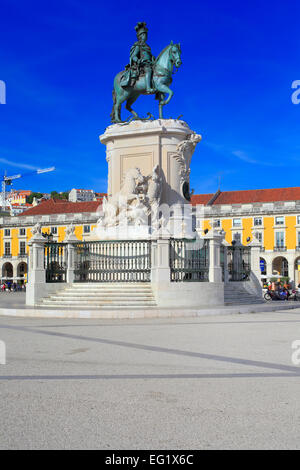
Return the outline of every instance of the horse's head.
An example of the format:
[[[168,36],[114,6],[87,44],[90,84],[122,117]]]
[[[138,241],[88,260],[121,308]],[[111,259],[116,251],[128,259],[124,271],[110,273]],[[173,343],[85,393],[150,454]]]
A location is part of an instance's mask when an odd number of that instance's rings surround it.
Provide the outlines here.
[[[174,45],[172,40],[170,46],[170,57],[172,62],[176,68],[179,68],[182,63],[181,60],[181,50],[180,43]]]

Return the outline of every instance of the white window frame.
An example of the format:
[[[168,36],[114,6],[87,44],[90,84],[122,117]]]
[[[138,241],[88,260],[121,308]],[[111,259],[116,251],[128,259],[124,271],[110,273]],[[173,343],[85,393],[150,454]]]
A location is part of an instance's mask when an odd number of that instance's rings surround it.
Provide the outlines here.
[[[253,220],[253,226],[256,227],[262,227],[263,225],[263,221],[262,217],[254,217]],[[260,223],[258,224],[255,223],[256,220],[260,220]]]
[[[257,239],[261,244],[262,247],[264,243],[263,235],[263,232],[261,231],[257,231],[259,232],[255,232],[255,236]],[[258,235],[261,239],[260,241],[258,237]]]
[[[89,234],[91,231],[91,226],[89,225],[84,225],[83,228],[83,233],[85,234]],[[85,229],[88,228],[88,231]]]
[[[4,255],[11,255],[11,242],[9,242],[5,241],[4,244]],[[6,249],[8,245],[9,247],[9,253],[6,253]]]
[[[283,230],[279,231],[279,230],[274,232],[275,239],[274,244],[275,247],[285,247],[285,231]],[[283,233],[283,244],[278,245],[277,242],[277,234],[279,233]]]
[[[275,225],[278,226],[284,226],[285,224],[285,217],[283,216],[275,216]],[[281,222],[279,223],[278,224],[277,219],[280,219],[278,218],[283,219],[283,220],[282,224]]]
[[[242,219],[240,218],[233,218],[233,222],[232,227],[234,228],[238,227],[242,227]],[[235,220],[236,222],[237,220],[241,222],[239,224],[235,224]]]
[[[22,241],[19,242],[19,254],[22,255],[24,255],[22,254],[26,255],[26,242],[22,240]],[[24,245],[24,250],[23,254],[21,251],[21,247],[23,243]]]

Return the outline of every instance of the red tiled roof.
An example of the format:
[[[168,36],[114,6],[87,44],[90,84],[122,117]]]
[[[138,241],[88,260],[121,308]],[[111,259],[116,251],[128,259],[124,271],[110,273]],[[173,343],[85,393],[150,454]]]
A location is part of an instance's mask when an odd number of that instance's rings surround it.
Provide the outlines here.
[[[191,197],[191,201],[192,205],[203,204],[203,205],[207,204],[210,199],[212,198],[213,194],[193,194]]]
[[[57,214],[90,212],[95,213],[100,205],[99,201],[79,202],[70,202],[65,200],[55,199],[48,199],[18,215],[19,217],[23,216]]]
[[[221,192],[213,203],[213,205],[238,204],[259,203],[285,201],[295,201],[300,200],[300,187],[293,187],[289,188],[282,188],[264,189],[252,190],[230,191]],[[201,204],[206,204],[214,194],[205,194],[203,195],[193,195],[191,199],[192,205]]]
[[[32,207],[32,204],[26,203],[23,204],[15,203],[10,204],[14,207],[23,207],[21,208],[25,207],[30,208]]]

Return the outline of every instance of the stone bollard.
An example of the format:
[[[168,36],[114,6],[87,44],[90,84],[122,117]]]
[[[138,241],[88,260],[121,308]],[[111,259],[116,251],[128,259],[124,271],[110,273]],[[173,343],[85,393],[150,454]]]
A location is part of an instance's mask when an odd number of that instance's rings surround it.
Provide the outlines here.
[[[250,242],[248,246],[252,247],[251,248],[251,270],[260,281],[261,276],[260,261],[260,251],[261,243],[254,236],[252,242]]]
[[[224,239],[224,232],[213,228],[208,233],[204,235],[203,239],[209,240],[209,282],[218,282],[218,283],[222,282],[222,268],[220,263],[221,259],[220,254],[221,245]]]
[[[170,274],[169,243],[169,237],[163,238],[158,239],[152,241],[152,257],[151,278],[151,282],[157,284],[161,282],[170,282]]]
[[[256,292],[258,295],[262,295],[261,275],[260,262],[260,250],[261,244],[257,238],[253,236],[253,240],[249,243],[248,247],[249,245],[251,249],[251,280],[253,284],[255,287]]]
[[[46,279],[45,260],[45,247],[46,239],[42,236],[40,223],[38,224],[32,229],[33,236],[28,243],[29,249],[28,281],[26,287],[26,305],[34,306],[38,300],[44,296],[45,292]]]

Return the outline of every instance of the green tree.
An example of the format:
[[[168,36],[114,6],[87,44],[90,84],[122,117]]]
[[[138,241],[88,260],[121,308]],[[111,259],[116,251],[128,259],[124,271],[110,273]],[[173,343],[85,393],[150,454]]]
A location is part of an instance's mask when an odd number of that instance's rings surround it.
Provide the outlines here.
[[[34,192],[32,193],[28,196],[26,198],[26,202],[30,204],[32,204],[33,200],[33,198],[35,198],[39,199],[43,197],[43,194],[39,192]]]

